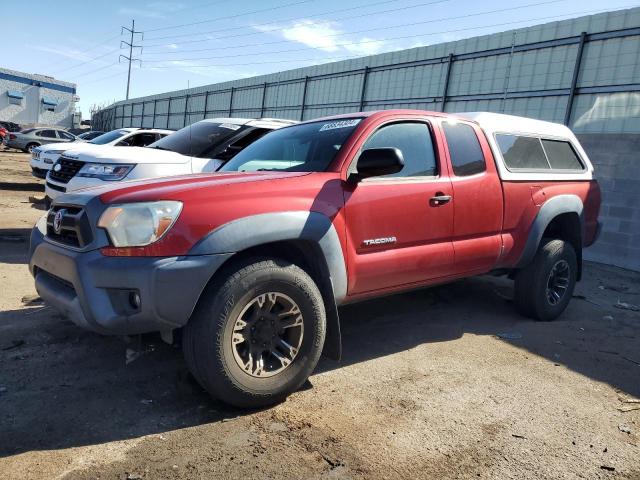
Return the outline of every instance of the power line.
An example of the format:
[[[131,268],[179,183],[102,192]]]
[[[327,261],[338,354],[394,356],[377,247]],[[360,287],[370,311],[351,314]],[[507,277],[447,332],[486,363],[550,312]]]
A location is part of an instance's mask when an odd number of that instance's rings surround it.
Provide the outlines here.
[[[92,62],[99,59],[103,58],[120,50],[120,48],[116,48],[118,49],[111,50],[101,55],[92,58],[82,62],[76,65],[68,67],[64,69],[65,72],[72,69],[79,67]]]
[[[221,29],[211,30],[213,31],[195,32],[181,34],[171,35],[160,37],[152,37],[147,40],[158,40],[170,38],[175,38],[188,36],[203,35],[228,31],[239,30],[246,28],[253,28],[293,21],[314,19],[321,16],[348,11],[357,10],[368,7],[398,2],[400,0],[382,0],[384,1],[372,2],[368,2],[363,5],[340,9],[327,11],[315,14],[311,16],[297,17],[292,17],[285,19],[256,24],[249,24]],[[363,16],[372,15],[370,14],[360,15]],[[380,13],[378,12],[374,12],[371,14]],[[356,17],[347,17],[350,18],[358,18]],[[341,19],[333,19],[337,21]]]
[[[92,50],[109,42],[118,37],[120,35],[116,35],[112,37],[111,37],[92,46],[83,50],[78,51],[77,54],[82,54]],[[50,65],[52,65],[67,62],[66,61],[70,60],[65,60],[54,62],[52,62],[47,64],[42,68],[46,68]],[[54,72],[55,72],[60,70],[54,70]]]
[[[78,75],[75,75],[74,78],[75,79],[101,71],[111,67],[118,66],[119,64],[118,62],[114,62],[116,63],[109,64],[93,70],[87,71],[89,72],[84,72]]]
[[[105,77],[101,77],[97,79],[92,80],[85,82],[82,83],[82,86],[90,84],[96,83],[120,76],[126,73],[125,71],[120,71],[112,75],[109,75]]]
[[[148,32],[179,28],[214,22],[222,20],[226,20],[240,17],[257,13],[261,13],[298,5],[311,2],[315,0],[300,0],[298,1],[278,6],[274,6],[266,8],[243,13],[237,14],[205,20],[194,22],[163,27],[152,29],[147,29]]]
[[[390,26],[371,28],[364,30],[331,34],[323,36],[323,38],[354,34],[379,30],[383,30],[395,28],[441,22],[451,20],[498,13],[554,3],[563,2],[567,0],[546,0],[548,1],[529,4],[483,12],[443,18],[409,23]],[[279,41],[263,42],[233,46],[234,50],[240,48],[288,43],[290,43],[290,40],[277,40]],[[380,40],[375,40],[356,42],[351,44],[370,43],[384,41],[384,39]],[[159,60],[147,60],[147,62],[159,62]],[[240,55],[236,54],[228,57],[235,57]],[[182,60],[198,60],[194,58]],[[214,57],[204,58],[199,59],[209,59]],[[439,0],[440,2],[449,0]],[[219,37],[222,38],[231,38],[229,37]],[[281,52],[272,52],[276,54]],[[182,52],[187,54],[187,51]],[[306,48],[300,50],[306,50]]]
[[[550,20],[565,17],[570,17],[574,18],[578,15],[604,12],[612,10],[610,7],[606,9],[590,10],[552,16],[541,17],[524,20],[508,22],[450,30],[436,32],[432,32],[424,34],[408,36],[406,37],[441,35],[439,34],[455,33],[480,29],[498,27],[545,20]],[[355,56],[300,59],[280,60],[261,62],[226,64],[192,65],[182,65],[189,68],[206,68],[236,66],[248,66],[268,64],[288,63],[297,62],[338,61],[351,59],[362,58],[364,55],[353,55]],[[145,68],[146,69],[163,69],[180,67],[180,65],[167,65]],[[638,6],[637,5],[622,5],[617,8],[630,8]],[[184,60],[173,60],[176,61],[186,61]]]

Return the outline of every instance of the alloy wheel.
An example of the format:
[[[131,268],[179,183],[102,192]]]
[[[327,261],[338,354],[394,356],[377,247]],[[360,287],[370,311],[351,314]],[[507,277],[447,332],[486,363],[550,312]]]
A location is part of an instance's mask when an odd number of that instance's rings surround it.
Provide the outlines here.
[[[234,358],[240,368],[250,376],[261,378],[270,377],[280,373],[290,366],[298,354],[302,343],[304,331],[303,317],[299,307],[289,296],[279,292],[269,292],[257,296],[247,303],[235,321],[231,339],[233,350]]]
[[[546,294],[549,304],[555,306],[562,300],[570,284],[570,268],[568,262],[565,260],[560,260],[555,263],[550,272],[547,282]]]

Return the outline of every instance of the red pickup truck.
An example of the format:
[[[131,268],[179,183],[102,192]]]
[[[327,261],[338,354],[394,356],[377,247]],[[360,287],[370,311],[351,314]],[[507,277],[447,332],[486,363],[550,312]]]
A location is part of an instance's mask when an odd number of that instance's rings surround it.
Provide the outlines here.
[[[572,132],[562,125],[505,115],[481,113],[456,116],[425,111],[393,110],[335,116],[274,130],[238,154],[216,173],[131,182],[114,187],[80,191],[61,196],[32,231],[30,266],[39,295],[83,327],[106,334],[133,334],[157,331],[168,341],[181,329],[184,354],[192,374],[215,398],[239,406],[261,406],[279,401],[298,388],[312,372],[321,354],[338,359],[342,350],[337,305],[485,273],[508,275],[515,280],[515,305],[520,313],[539,320],[552,320],[563,312],[581,275],[582,249],[596,241],[601,194],[589,159]]]

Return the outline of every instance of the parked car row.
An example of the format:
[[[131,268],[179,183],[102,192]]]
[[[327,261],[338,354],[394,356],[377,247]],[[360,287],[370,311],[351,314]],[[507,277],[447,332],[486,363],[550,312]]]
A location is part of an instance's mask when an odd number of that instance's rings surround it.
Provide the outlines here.
[[[7,147],[18,149],[30,153],[35,148],[41,145],[56,143],[68,143],[76,141],[77,137],[63,129],[51,128],[31,128],[16,132],[9,133],[6,142]]]
[[[64,152],[71,152],[80,149],[88,149],[100,147],[117,146],[146,146],[174,132],[169,130],[130,128],[124,128],[101,134],[92,139],[88,140],[79,138],[75,142],[62,145],[56,143],[35,147],[32,151],[31,165],[33,176],[44,179],[53,166]]]
[[[78,130],[69,131],[64,129],[52,127],[44,127],[21,129],[19,125],[11,122],[0,121],[0,146],[4,143],[7,147],[21,150],[29,153],[36,147],[53,143],[67,143],[79,141],[88,141],[104,133],[100,131]]]
[[[133,128],[118,129],[98,137],[90,142],[73,144],[68,149],[53,145],[41,147],[35,150],[31,163],[32,170],[35,176],[46,175],[45,194],[52,200],[66,192],[94,186],[104,185],[123,180],[133,180],[187,174],[213,172],[237,153],[270,131],[295,123],[288,120],[262,119],[220,118],[203,120],[175,132],[168,130]]]
[[[239,407],[259,407],[281,401],[305,383],[322,354],[339,360],[342,348],[338,305],[487,273],[515,279],[513,304],[521,314],[544,322],[555,319],[566,309],[582,271],[582,248],[595,242],[599,231],[600,190],[590,160],[573,133],[564,125],[492,113],[459,115],[409,110],[349,113],[300,123],[271,120],[218,119],[201,121],[142,148],[98,145],[64,152],[47,177],[47,192],[51,183],[66,189],[102,185],[58,196],[32,231],[29,264],[39,295],[81,327],[105,334],[135,334],[158,331],[168,342],[179,329],[186,362],[195,379],[214,397]],[[215,174],[149,179],[179,173],[211,172]],[[116,183],[131,178],[144,180]]]

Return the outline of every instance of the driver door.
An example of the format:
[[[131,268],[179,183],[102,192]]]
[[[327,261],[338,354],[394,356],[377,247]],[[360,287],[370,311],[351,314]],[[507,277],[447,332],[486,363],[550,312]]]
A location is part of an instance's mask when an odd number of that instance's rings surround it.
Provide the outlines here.
[[[345,207],[350,277],[348,289],[348,296],[423,283],[432,279],[452,274],[454,265],[454,254],[452,241],[453,223],[452,187],[444,157],[439,155],[437,145],[441,140],[437,139],[433,127],[429,122],[412,120],[389,123],[381,126],[370,135],[361,149],[392,147],[397,148],[402,152],[405,165],[401,171],[392,175],[365,179],[345,192]],[[435,196],[451,199],[439,201],[434,200]]]

